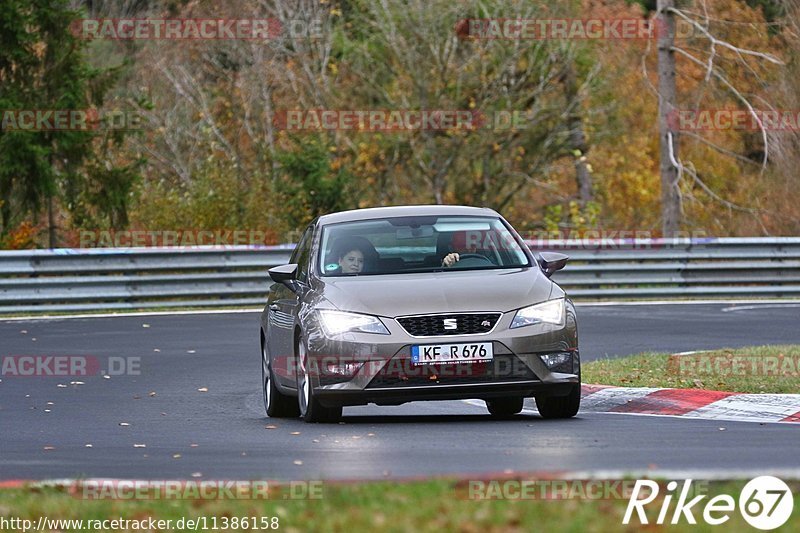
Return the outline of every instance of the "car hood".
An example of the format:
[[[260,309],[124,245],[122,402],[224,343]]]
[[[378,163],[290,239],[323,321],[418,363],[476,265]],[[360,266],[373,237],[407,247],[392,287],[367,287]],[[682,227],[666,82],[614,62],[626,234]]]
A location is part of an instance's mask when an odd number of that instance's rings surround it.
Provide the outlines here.
[[[555,285],[537,269],[528,267],[512,269],[363,276],[338,278],[328,276],[321,285],[321,296],[340,310],[364,313],[388,317],[445,312],[494,311],[505,312],[541,302],[551,298]]]

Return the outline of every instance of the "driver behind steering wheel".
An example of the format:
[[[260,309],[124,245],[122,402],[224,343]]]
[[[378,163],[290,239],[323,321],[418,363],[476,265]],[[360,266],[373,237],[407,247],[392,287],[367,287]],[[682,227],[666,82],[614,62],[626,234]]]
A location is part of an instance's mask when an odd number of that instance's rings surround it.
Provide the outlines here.
[[[442,267],[451,267],[457,263],[460,259],[460,255],[456,252],[451,252],[444,257],[442,261]]]
[[[449,248],[450,248],[450,252],[446,254],[442,261],[442,267],[453,267],[461,258],[461,254],[473,254],[478,253],[477,238],[471,238],[466,233],[468,232],[457,232],[452,236]]]

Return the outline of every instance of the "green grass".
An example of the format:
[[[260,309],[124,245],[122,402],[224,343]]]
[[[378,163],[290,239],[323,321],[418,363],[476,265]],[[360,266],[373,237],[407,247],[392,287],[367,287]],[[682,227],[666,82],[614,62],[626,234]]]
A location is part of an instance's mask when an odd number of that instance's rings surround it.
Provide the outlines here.
[[[452,480],[436,479],[404,483],[376,482],[324,485],[321,500],[235,500],[221,501],[199,500],[145,500],[133,501],[111,500],[82,500],[56,488],[0,489],[0,517],[17,517],[37,521],[40,515],[52,519],[82,519],[100,520],[118,518],[141,520],[146,518],[171,519],[207,517],[208,531],[213,517],[221,524],[222,517],[279,517],[280,531],[335,531],[348,532],[373,531],[449,531],[480,532],[549,531],[583,532],[636,531],[644,528],[637,521],[626,527],[621,524],[628,500],[490,500],[478,501],[465,497],[466,489]],[[703,505],[715,494],[729,494],[737,501],[745,481],[710,483]],[[779,531],[797,531],[800,527],[800,482],[789,481],[795,500],[793,516]],[[695,507],[695,517],[701,524],[694,526],[685,523],[663,529],[669,531],[720,531],[703,523],[702,510]],[[735,510],[724,527],[725,531],[754,531]],[[663,500],[659,499],[646,507],[651,522],[655,520]],[[671,516],[676,497],[669,506]]]
[[[662,353],[645,353],[622,358],[606,359],[585,363],[582,367],[582,378],[584,383],[636,387],[692,388],[748,393],[800,393],[800,345],[763,346],[735,349],[724,349],[684,356],[671,355]]]

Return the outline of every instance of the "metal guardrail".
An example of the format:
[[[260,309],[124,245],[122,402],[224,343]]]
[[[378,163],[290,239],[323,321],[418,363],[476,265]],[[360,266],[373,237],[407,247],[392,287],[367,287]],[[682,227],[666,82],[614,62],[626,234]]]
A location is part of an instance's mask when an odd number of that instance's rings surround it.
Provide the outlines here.
[[[189,307],[257,306],[264,303],[271,281],[266,273],[269,267],[287,263],[294,245],[269,247],[232,246],[228,247],[67,249],[0,252],[0,313],[23,313]]]
[[[269,267],[288,262],[293,245],[267,247],[235,247],[76,249],[17,251],[0,251],[0,313],[26,313],[190,307],[260,306],[264,303],[270,282],[266,272]],[[530,242],[528,246],[537,251],[560,251],[572,257],[567,267],[553,276],[575,300],[705,298],[765,298],[800,297],[800,237],[752,238],[662,239]]]
[[[540,249],[565,252],[571,259],[566,268],[552,276],[574,299],[709,298],[779,298],[800,296],[800,237],[780,237],[776,238],[742,238],[658,239],[583,242],[569,241],[551,241]]]

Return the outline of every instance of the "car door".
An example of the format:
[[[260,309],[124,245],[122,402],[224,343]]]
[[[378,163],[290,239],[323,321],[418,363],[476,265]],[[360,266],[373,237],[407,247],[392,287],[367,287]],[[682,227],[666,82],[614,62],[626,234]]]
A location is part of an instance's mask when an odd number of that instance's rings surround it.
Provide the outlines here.
[[[269,352],[271,357],[273,372],[276,378],[281,384],[294,388],[296,384],[294,364],[294,333],[303,290],[299,295],[282,284],[273,284],[269,301],[268,323],[269,335]],[[301,238],[290,259],[290,263],[297,264],[297,281],[305,287],[308,282],[308,273],[313,237],[313,225],[306,229]]]

